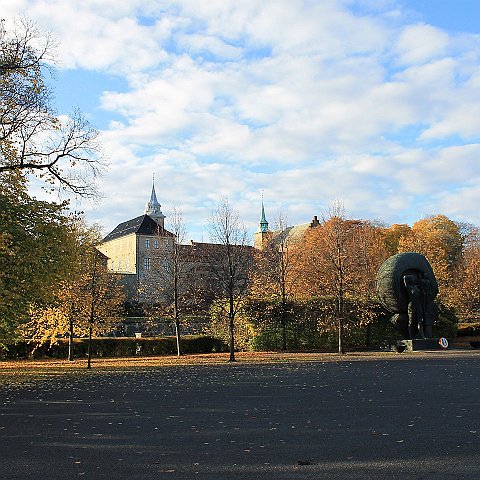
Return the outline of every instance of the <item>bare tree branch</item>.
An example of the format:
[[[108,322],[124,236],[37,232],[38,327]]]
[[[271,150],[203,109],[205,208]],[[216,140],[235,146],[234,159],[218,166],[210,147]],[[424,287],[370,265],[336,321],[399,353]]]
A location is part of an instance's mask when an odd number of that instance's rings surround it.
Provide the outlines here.
[[[68,119],[58,117],[52,105],[52,92],[46,84],[44,76],[45,72],[53,73],[53,53],[55,45],[50,34],[41,32],[31,21],[23,19],[17,22],[7,31],[3,21],[0,26],[0,173],[18,170],[33,174],[44,181],[85,197],[96,196],[95,180],[100,175],[104,165],[98,141],[98,131],[91,126],[78,110],[74,110]]]

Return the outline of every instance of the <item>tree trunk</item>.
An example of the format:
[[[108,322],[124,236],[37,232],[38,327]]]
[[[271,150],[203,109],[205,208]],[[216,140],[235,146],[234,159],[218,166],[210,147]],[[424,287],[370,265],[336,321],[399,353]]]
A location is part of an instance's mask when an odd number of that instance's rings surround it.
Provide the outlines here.
[[[230,355],[229,360],[230,362],[234,362],[236,361],[235,357],[234,346],[234,315],[235,317],[234,308],[234,301],[233,296],[234,295],[230,294],[229,304],[229,326],[230,340],[229,345]]]
[[[343,329],[344,301],[343,278],[343,274],[340,270],[340,288],[338,294],[337,301],[338,329],[338,353],[342,355],[345,353],[343,337]]]
[[[181,356],[182,354],[181,345],[180,326],[180,322],[178,316],[176,316],[175,321],[176,342],[177,344],[177,356]]]
[[[234,346],[234,316],[231,314],[229,315],[230,319],[230,326],[229,324],[230,332],[230,339],[229,346],[230,354],[229,361],[234,362],[236,361],[235,357]]]
[[[93,325],[93,321],[90,321],[89,330],[89,334],[87,352],[87,357],[88,359],[87,364],[87,369],[91,369],[91,347],[92,335]]]
[[[69,361],[73,361],[74,359],[74,327],[73,320],[70,320],[69,325],[69,336],[68,353],[68,357]]]
[[[366,328],[366,347],[368,350],[371,346],[371,324],[369,323]]]
[[[282,335],[282,350],[285,351],[287,350],[287,344],[286,325],[286,311],[285,313],[286,308],[285,301],[282,301],[281,317]]]
[[[181,346],[180,325],[179,316],[179,312],[178,303],[179,305],[178,296],[179,298],[178,289],[178,277],[177,270],[175,267],[174,288],[174,308],[175,328],[177,348],[177,357],[182,355]]]
[[[342,355],[345,353],[344,347],[343,336],[343,319],[339,314],[338,319],[338,353]]]

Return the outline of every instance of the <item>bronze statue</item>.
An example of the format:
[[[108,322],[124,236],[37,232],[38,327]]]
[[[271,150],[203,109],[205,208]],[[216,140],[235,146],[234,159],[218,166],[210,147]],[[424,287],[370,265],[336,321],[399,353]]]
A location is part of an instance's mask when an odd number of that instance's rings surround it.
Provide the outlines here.
[[[427,338],[432,338],[433,334],[432,329],[437,313],[434,300],[438,292],[438,285],[432,269],[427,259],[421,253],[407,252],[392,256],[381,266],[377,275],[377,291],[380,302],[389,311],[394,314],[391,320],[401,332],[404,339]]]

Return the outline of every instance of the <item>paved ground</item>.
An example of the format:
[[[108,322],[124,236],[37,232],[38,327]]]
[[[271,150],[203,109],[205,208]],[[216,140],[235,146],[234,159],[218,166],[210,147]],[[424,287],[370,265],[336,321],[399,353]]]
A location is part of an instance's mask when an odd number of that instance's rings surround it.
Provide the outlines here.
[[[0,387],[0,479],[71,479],[79,476],[91,479],[326,479],[480,479],[480,354],[444,355],[395,357],[369,361],[313,362],[251,365],[239,364],[169,367],[113,373],[97,372],[81,376],[70,374],[43,381],[33,387]]]

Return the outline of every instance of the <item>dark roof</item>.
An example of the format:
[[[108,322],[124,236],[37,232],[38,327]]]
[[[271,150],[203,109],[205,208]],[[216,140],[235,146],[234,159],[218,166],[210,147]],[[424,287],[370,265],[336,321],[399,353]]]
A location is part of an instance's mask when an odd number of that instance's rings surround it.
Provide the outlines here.
[[[133,233],[147,235],[173,236],[172,233],[160,227],[155,220],[154,220],[148,215],[143,215],[127,221],[120,224],[102,240],[105,242],[128,235]]]

